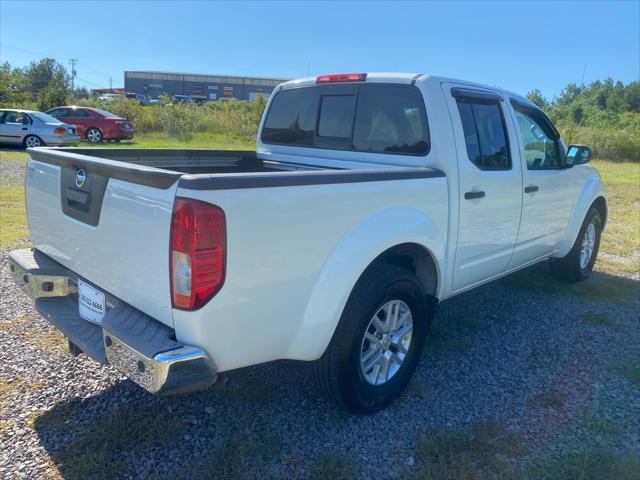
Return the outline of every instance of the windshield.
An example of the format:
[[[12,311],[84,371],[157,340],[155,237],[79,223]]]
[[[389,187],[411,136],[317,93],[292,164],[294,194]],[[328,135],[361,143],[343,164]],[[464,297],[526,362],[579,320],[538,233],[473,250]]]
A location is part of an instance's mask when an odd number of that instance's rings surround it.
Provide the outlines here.
[[[104,116],[112,118],[116,118],[121,119],[121,117],[107,111],[102,110],[97,108],[94,108],[93,110],[98,113]]]
[[[30,112],[30,115],[36,118],[42,122],[45,123],[50,124],[48,123],[58,124],[63,123],[58,119],[50,115],[40,112]]]

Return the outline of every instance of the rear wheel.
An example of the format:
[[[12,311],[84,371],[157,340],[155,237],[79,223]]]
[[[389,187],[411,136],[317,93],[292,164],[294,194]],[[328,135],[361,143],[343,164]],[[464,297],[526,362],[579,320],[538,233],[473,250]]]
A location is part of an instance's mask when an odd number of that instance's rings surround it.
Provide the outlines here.
[[[87,130],[86,135],[87,140],[92,143],[98,143],[102,142],[103,138],[103,134],[102,133],[99,129],[95,128],[92,127]]]
[[[559,279],[570,282],[579,282],[587,279],[591,273],[597,257],[602,229],[602,219],[600,213],[597,208],[591,207],[584,220],[577,238],[569,254],[563,258],[559,259],[551,259],[551,272]]]
[[[34,135],[29,135],[23,140],[23,144],[25,148],[33,148],[45,145],[43,141],[38,137]]]
[[[315,363],[316,378],[325,395],[339,406],[355,413],[372,413],[389,404],[404,388],[415,370],[423,349],[427,324],[427,297],[414,274],[403,268],[391,264],[380,263],[369,268],[362,276],[351,294],[329,346],[321,359]]]

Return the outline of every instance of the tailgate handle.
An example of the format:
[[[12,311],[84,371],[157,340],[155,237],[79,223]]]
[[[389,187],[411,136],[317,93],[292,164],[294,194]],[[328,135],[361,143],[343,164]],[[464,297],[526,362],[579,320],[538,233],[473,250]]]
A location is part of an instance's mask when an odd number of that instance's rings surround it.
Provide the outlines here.
[[[77,208],[79,207],[84,210],[88,208],[90,196],[89,192],[87,192],[68,187],[66,197],[68,206]]]

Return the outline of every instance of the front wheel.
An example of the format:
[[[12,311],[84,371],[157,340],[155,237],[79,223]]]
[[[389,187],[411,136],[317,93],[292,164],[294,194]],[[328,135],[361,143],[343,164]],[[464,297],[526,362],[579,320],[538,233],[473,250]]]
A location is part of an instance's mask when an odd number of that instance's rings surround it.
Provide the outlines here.
[[[89,128],[86,133],[86,137],[89,142],[94,143],[98,143],[102,142],[103,138],[103,134],[102,133],[99,129],[95,128]]]
[[[325,395],[339,406],[354,413],[372,413],[384,407],[402,392],[415,370],[423,349],[427,325],[427,297],[414,274],[402,267],[381,263],[371,267],[362,275],[351,294],[332,339],[325,353],[315,364],[316,378]]]
[[[592,206],[585,217],[577,238],[569,254],[563,258],[559,259],[551,259],[551,272],[559,279],[570,282],[579,282],[587,279],[592,272],[598,253],[602,229],[602,219],[599,210]]]

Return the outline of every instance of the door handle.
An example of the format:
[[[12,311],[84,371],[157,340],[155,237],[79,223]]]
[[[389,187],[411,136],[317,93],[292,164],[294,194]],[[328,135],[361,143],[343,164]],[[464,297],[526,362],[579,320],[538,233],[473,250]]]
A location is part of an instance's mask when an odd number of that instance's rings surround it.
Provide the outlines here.
[[[485,192],[483,191],[471,191],[469,192],[465,192],[464,197],[466,200],[483,198],[485,197]]]
[[[535,192],[539,190],[539,186],[535,185],[530,185],[526,187],[525,186],[524,192],[527,193],[531,193]]]
[[[25,130],[25,131],[29,129],[26,127],[22,127],[21,130]]]

